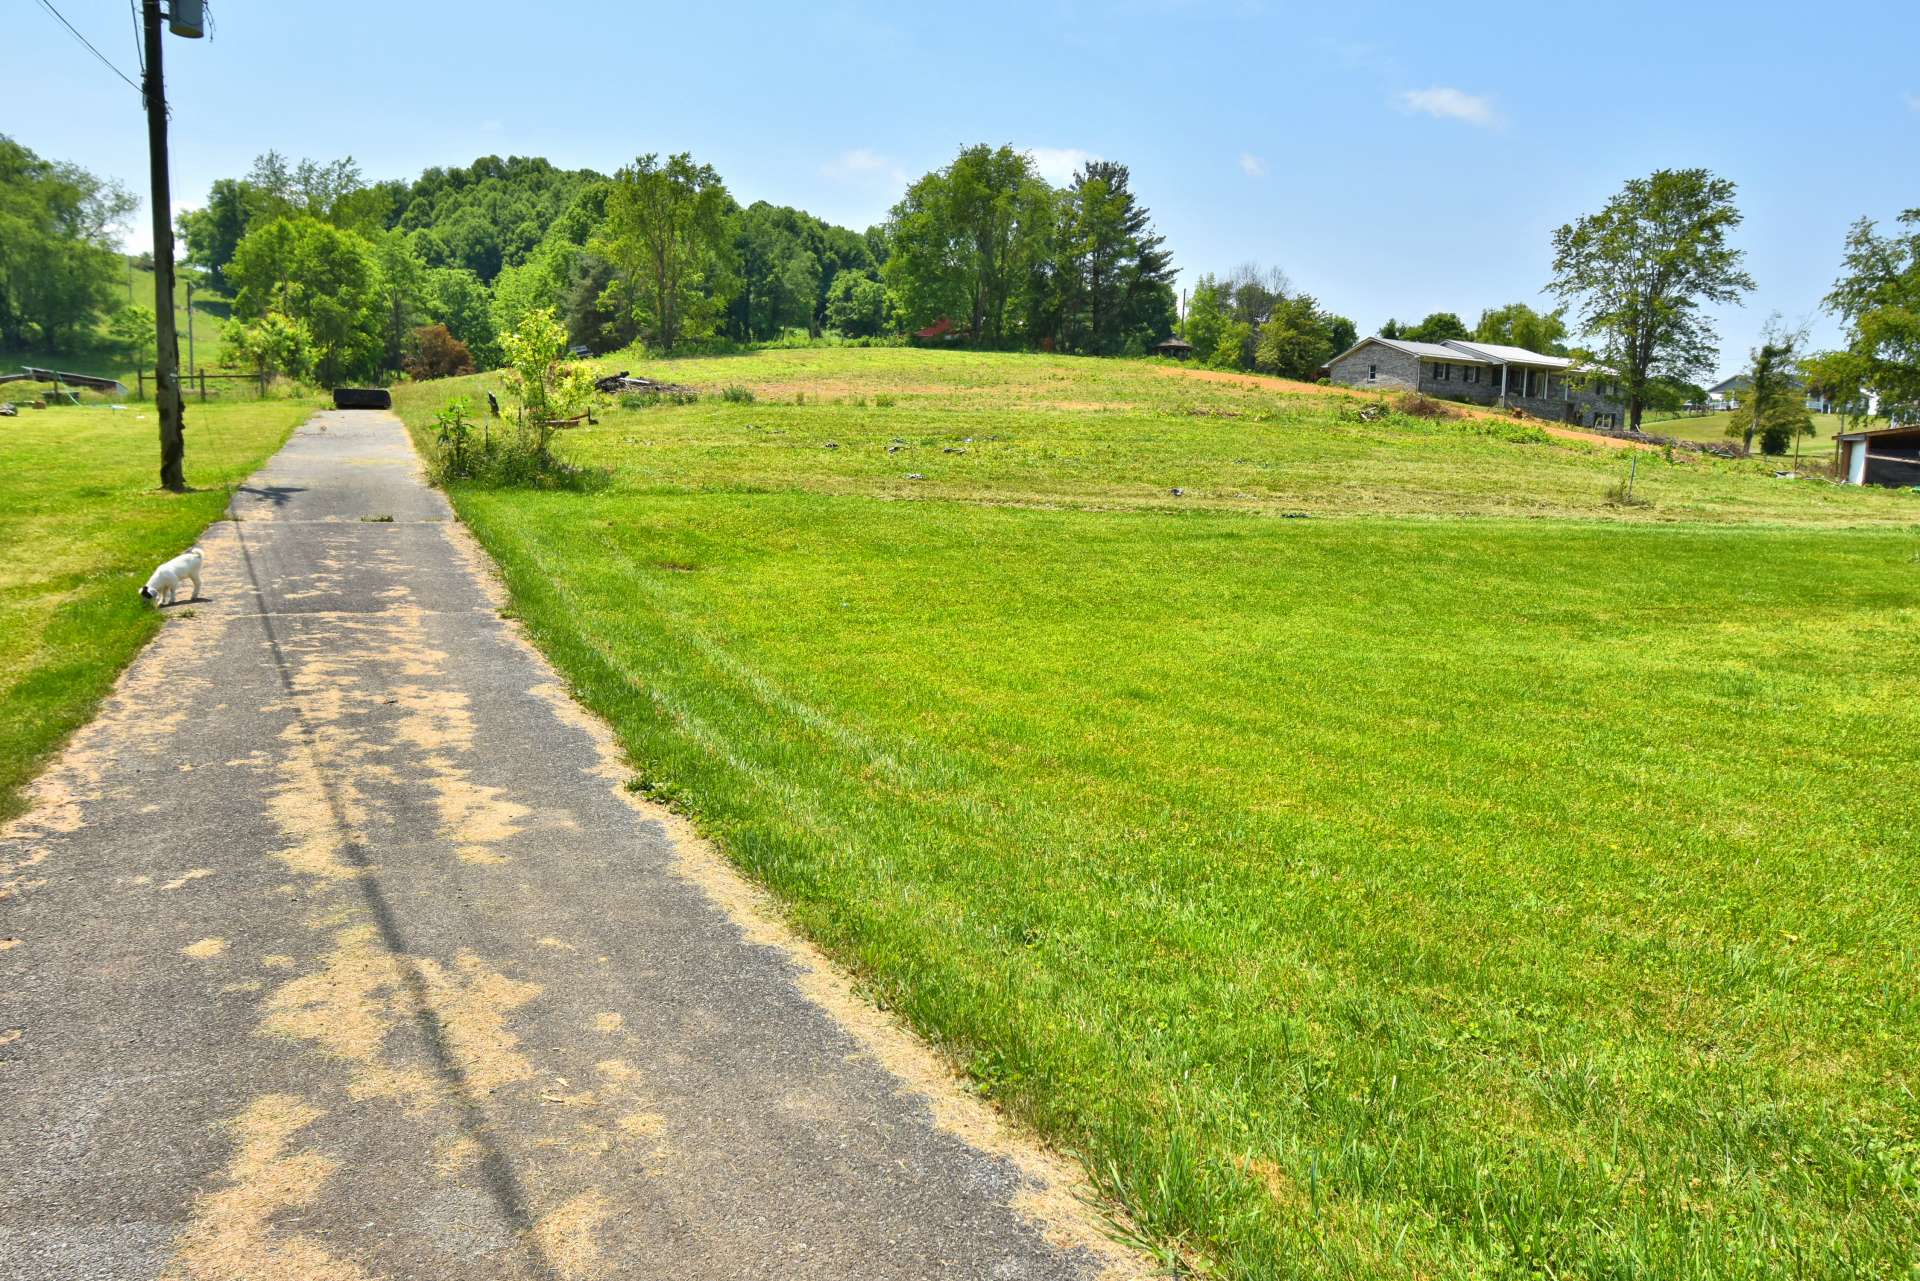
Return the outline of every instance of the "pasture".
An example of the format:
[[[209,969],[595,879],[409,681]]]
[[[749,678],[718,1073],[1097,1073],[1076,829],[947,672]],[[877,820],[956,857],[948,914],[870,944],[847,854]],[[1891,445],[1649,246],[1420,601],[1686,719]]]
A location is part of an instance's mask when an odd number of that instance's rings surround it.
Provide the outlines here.
[[[1132,363],[897,350],[808,350],[669,363],[636,370],[704,388],[699,404],[610,409],[561,448],[609,473],[595,493],[454,490],[455,505],[497,560],[528,630],[628,747],[638,788],[679,808],[785,902],[794,920],[949,1055],[977,1088],[1081,1160],[1146,1243],[1209,1274],[1236,1277],[1911,1275],[1920,1225],[1920,1110],[1913,1094],[1920,983],[1910,752],[1920,708],[1904,689],[1920,651],[1920,500],[1773,477],[1771,467],[1562,440],[1510,421],[1364,418],[1359,397]],[[440,403],[496,384],[485,377],[399,388],[397,404],[424,446]],[[1607,501],[1632,453],[1647,506]]]

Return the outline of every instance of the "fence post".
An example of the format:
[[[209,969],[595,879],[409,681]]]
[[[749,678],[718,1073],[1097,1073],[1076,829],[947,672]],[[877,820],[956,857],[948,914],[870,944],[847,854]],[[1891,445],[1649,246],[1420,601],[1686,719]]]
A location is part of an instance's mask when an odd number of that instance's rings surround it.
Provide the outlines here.
[[[136,369],[137,383],[136,400],[140,401],[144,401],[145,397],[144,388],[144,368]]]

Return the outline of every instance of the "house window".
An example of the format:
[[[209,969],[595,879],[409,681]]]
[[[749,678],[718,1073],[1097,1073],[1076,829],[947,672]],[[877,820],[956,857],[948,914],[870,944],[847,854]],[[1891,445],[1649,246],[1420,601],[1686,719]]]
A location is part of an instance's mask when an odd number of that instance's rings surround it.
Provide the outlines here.
[[[1476,366],[1466,366],[1464,369],[1464,381],[1471,383],[1478,383],[1480,380],[1480,369]]]
[[[1377,380],[1377,364],[1370,364],[1369,369],[1368,380],[1373,381]]]

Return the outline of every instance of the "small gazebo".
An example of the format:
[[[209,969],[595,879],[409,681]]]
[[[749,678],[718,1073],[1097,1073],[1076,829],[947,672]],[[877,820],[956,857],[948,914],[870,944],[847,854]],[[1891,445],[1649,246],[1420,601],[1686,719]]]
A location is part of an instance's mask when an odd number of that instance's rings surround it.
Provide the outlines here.
[[[1192,345],[1178,336],[1173,336],[1155,345],[1153,350],[1157,355],[1168,356],[1181,360],[1187,359],[1194,350]]]

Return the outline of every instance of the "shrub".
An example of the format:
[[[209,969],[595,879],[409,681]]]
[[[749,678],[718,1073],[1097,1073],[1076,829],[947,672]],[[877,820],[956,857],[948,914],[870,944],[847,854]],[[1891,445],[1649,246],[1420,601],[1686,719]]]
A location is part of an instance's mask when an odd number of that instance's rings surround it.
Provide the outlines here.
[[[412,331],[409,344],[411,351],[404,363],[404,369],[408,376],[416,380],[425,380],[470,374],[475,371],[475,364],[468,345],[453,337],[445,325],[437,323],[418,327]]]
[[[727,403],[744,404],[752,404],[755,400],[755,393],[749,388],[737,385],[729,385],[722,390],[721,395],[723,401]]]
[[[873,403],[876,407],[885,408],[892,408],[896,403],[896,398],[890,393],[881,393],[874,396]]]
[[[437,416],[436,450],[429,469],[437,483],[458,480],[489,487],[519,487],[581,489],[596,488],[608,478],[604,471],[576,466],[554,458],[550,446],[559,422],[588,404],[594,390],[588,371],[567,359],[567,334],[550,309],[529,312],[502,342],[509,364],[504,383],[512,406],[507,427],[495,434],[482,421],[477,445],[473,439],[474,426],[465,400],[451,401]]]

